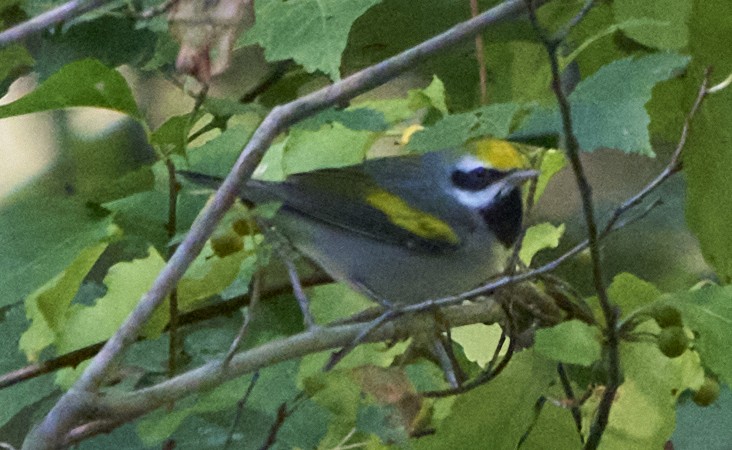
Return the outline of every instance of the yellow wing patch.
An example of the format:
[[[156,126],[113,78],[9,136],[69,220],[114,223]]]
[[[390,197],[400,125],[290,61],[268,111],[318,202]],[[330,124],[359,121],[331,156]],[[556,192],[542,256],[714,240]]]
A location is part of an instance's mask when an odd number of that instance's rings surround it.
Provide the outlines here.
[[[480,159],[488,163],[494,168],[502,170],[521,168],[526,167],[526,162],[524,157],[517,149],[515,145],[507,141],[495,139],[483,139],[472,144],[475,155]]]
[[[440,240],[455,244],[459,244],[459,238],[452,228],[448,224],[434,216],[409,206],[406,202],[397,196],[386,191],[380,190],[375,190],[367,195],[366,199],[367,203],[383,212],[388,217],[390,222],[424,239]]]

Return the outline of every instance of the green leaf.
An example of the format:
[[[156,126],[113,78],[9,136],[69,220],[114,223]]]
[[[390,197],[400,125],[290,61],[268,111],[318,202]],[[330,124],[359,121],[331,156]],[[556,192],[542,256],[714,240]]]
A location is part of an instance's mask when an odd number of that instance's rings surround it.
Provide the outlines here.
[[[233,295],[240,295],[244,293],[254,271],[256,256],[246,254],[251,251],[252,243],[248,238],[245,248],[250,250],[236,252],[224,258],[215,256],[209,241],[193,262],[180,282],[178,287],[180,308],[184,310],[191,309],[201,301],[220,293],[240,278],[244,286],[244,290]],[[246,269],[250,269],[247,273]]]
[[[0,95],[5,95],[7,89],[17,76],[32,68],[35,62],[33,58],[24,47],[17,44],[13,44],[0,49]]]
[[[433,435],[423,437],[413,442],[414,449],[482,448],[501,449],[515,448],[535,417],[535,405],[555,377],[555,364],[530,350],[524,350],[515,356],[500,375],[489,383],[456,397],[450,413],[437,427],[437,432]]]
[[[670,303],[681,310],[684,324],[693,330],[696,335],[692,345],[700,355],[704,364],[720,377],[727,385],[732,385],[732,360],[729,356],[729,350],[732,346],[732,286],[719,287],[715,286],[709,286],[687,293],[677,294],[671,297]]]
[[[256,24],[246,33],[245,39],[248,44],[259,43],[265,50],[265,57],[270,61],[293,59],[309,72],[320,70],[334,80],[340,79],[340,68],[341,54],[345,48],[352,23],[367,10],[381,0],[353,0],[346,2],[338,0],[301,0],[294,3],[280,0],[260,0],[255,3]]]
[[[490,360],[502,334],[501,327],[498,325],[472,324],[454,328],[451,331],[451,339],[462,347],[465,357],[470,361],[476,362],[481,367],[485,367]]]
[[[654,285],[628,273],[620,273],[614,277],[612,282],[607,289],[610,300],[620,308],[621,318],[625,318],[646,307],[658,299],[662,294],[660,290]],[[595,317],[603,317],[601,313]]]
[[[352,130],[359,131],[384,131],[389,127],[382,112],[373,109],[361,107],[355,107],[342,110],[338,110],[334,108],[330,108],[320,113],[297,124],[298,128],[306,129],[312,131],[316,131],[324,125],[336,122]]]
[[[242,260],[237,272],[233,278],[223,290],[220,290],[220,295],[222,299],[227,300],[244,294],[248,292],[250,283],[257,270],[260,266],[258,263],[258,257],[255,255],[249,255]]]
[[[391,406],[368,404],[361,404],[357,413],[356,424],[356,428],[360,431],[378,436],[383,443],[393,443],[405,445],[409,436],[407,430],[395,420],[395,408]]]
[[[546,98],[551,95],[551,91],[547,89],[550,84],[551,74],[548,60],[545,48],[538,42],[520,40],[495,43],[487,40],[485,49],[486,61],[490,79],[488,86],[489,99],[493,102],[528,102]]]
[[[6,105],[0,106],[0,118],[15,116],[48,110],[82,106],[103,108],[118,111],[141,121],[142,119],[129,86],[123,77],[116,71],[105,66],[92,58],[67,64],[30,93],[19,99]]]
[[[59,334],[56,346],[59,353],[67,352],[108,339],[124,321],[141,298],[146,293],[166,263],[153,247],[148,249],[149,255],[143,259],[137,259],[130,262],[120,262],[110,268],[104,282],[108,291],[91,306],[76,305],[69,310],[64,330]],[[167,306],[158,309],[144,327],[144,335],[154,337],[160,333],[167,322]]]
[[[101,205],[108,210],[115,212],[114,222],[124,230],[126,237],[141,238],[144,243],[152,244],[162,253],[166,252],[170,240],[167,229],[169,197],[169,193],[155,190],[137,193],[120,199],[105,203]],[[208,197],[203,195],[195,195],[189,192],[184,191],[178,195],[177,214],[177,230],[187,230],[204,205]]]
[[[560,407],[547,402],[542,409],[536,422],[530,431],[527,438],[519,448],[522,450],[546,450],[549,442],[550,448],[563,450],[582,449],[582,444],[576,426],[569,409],[565,407]]]
[[[425,152],[462,146],[470,140],[486,137],[492,137],[500,139],[508,136],[514,117],[519,110],[519,105],[511,103],[504,104],[494,104],[482,107],[468,113],[456,114],[447,116],[428,128],[414,134],[408,145],[409,149],[421,152]]]
[[[355,131],[347,128],[337,123],[326,125],[317,131],[310,131],[298,129],[292,130],[285,146],[282,164],[286,174],[310,171],[316,169],[349,166],[363,161],[376,136],[374,133],[366,131]]]
[[[210,175],[224,177],[229,173],[240,153],[246,144],[253,130],[248,127],[238,126],[232,126],[215,138],[198,147],[189,150],[188,156],[189,168],[190,170],[204,173]]]
[[[540,172],[537,182],[535,197],[535,201],[539,200],[543,194],[546,187],[551,179],[566,166],[567,160],[564,154],[561,150],[553,149],[549,149],[545,151],[539,168]]]
[[[689,63],[689,57],[671,53],[658,53],[638,58],[629,58],[613,61],[579,83],[576,88],[569,97],[575,134],[582,149],[589,152],[604,148],[618,149],[628,153],[637,153],[649,156],[654,156],[648,131],[650,120],[644,106],[650,99],[653,86],[676,75]],[[546,134],[561,134],[561,121],[556,107],[538,107],[525,121],[516,137]]]
[[[146,29],[139,29],[136,25],[138,21],[130,17],[119,17],[103,16],[94,20],[76,24],[64,31],[51,34],[45,39],[40,41],[40,46],[34,55],[38,61],[34,69],[38,72],[41,80],[45,80],[65,65],[74,61],[90,58],[97,60],[108,67],[116,67],[126,64],[137,66],[144,64],[153,55],[157,38],[156,34]]]
[[[598,328],[586,324],[578,320],[571,320],[549,328],[537,329],[534,349],[538,353],[555,360],[566,363],[587,366],[600,359],[601,349],[601,334]]]
[[[529,267],[533,258],[539,251],[551,248],[555,248],[559,245],[559,241],[565,230],[564,223],[556,227],[550,223],[546,222],[529,227],[526,232],[519,254],[520,259]]]
[[[327,323],[348,317],[373,306],[372,302],[362,295],[351,289],[342,283],[330,283],[309,289],[309,296],[311,299],[311,312],[317,323]]]
[[[188,141],[188,135],[192,122],[190,114],[188,114],[171,117],[150,134],[149,143],[154,146],[160,154],[168,156],[174,154],[183,156],[187,147]]]
[[[53,195],[39,191],[31,193],[24,193],[10,199],[8,203],[2,206],[0,214],[0,246],[3,250],[0,254],[0,271],[3,275],[0,285],[0,307],[17,302],[46,283],[53,277],[62,272],[79,254],[83,249],[114,236],[117,230],[112,224],[112,217],[108,215],[100,217],[96,211],[77,199]]]
[[[23,334],[20,339],[19,347],[26,355],[29,361],[37,361],[40,353],[43,349],[55,342],[57,333],[63,333],[65,325],[69,306],[76,295],[84,279],[103,252],[107,247],[107,243],[100,243],[82,250],[77,257],[64,271],[28,297],[25,301],[26,317],[32,321],[31,325]]]
[[[50,375],[44,375],[37,378],[25,380],[21,383],[0,390],[0,402],[3,406],[0,410],[0,427],[4,426],[25,408],[41,400],[52,393],[55,389]],[[28,364],[24,355],[18,349],[18,338],[28,324],[24,315],[23,307],[19,305],[6,310],[0,322],[0,339],[3,343],[0,347],[0,372],[4,373],[16,370]]]
[[[432,82],[425,89],[415,89],[409,90],[407,99],[410,109],[417,111],[422,108],[433,108],[438,111],[444,116],[449,114],[449,113],[446,103],[444,83],[437,77],[433,75]]]
[[[732,129],[725,125],[732,116],[732,90],[728,89],[706,98],[699,114],[694,117],[693,128],[684,151],[684,173],[687,184],[686,201],[686,217],[688,225],[699,241],[705,259],[725,283],[732,281],[732,233],[728,232],[732,217],[732,179],[729,175],[729,169],[732,165],[732,154],[723,143],[732,141]],[[690,19],[691,33],[689,47],[694,59],[689,70],[689,82],[684,86],[686,92],[684,110],[690,108],[699,86],[703,72],[709,65],[714,67],[712,83],[720,81],[732,72],[732,48],[721,41],[732,34],[732,23],[727,16],[718,12],[729,4],[722,0],[709,0],[701,7],[696,8]],[[679,96],[683,91],[678,89],[672,94]],[[680,132],[677,126],[676,135]]]
[[[647,343],[622,343],[620,359],[625,380],[618,391],[610,413],[609,422],[602,440],[602,448],[609,450],[635,448],[663,448],[673,431],[675,423],[675,413],[678,397],[685,389],[698,387],[703,380],[703,371],[697,355],[693,352],[687,352],[678,358],[670,359],[662,355],[655,344]],[[583,407],[583,414],[587,420],[590,414],[594,414],[597,405],[598,397],[593,397]]]
[[[681,49],[687,45],[689,34],[688,21],[692,11],[693,2],[686,0],[649,0],[641,2],[630,0],[618,0],[612,3],[616,20],[620,22],[643,18],[654,20],[642,27],[628,27],[623,30],[625,35],[646,46],[661,49]]]

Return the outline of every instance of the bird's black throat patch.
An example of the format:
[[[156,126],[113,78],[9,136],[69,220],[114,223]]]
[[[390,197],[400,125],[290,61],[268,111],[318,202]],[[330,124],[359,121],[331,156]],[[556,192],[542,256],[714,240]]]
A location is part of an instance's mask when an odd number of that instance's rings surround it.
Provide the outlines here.
[[[519,188],[514,188],[507,194],[497,197],[495,201],[489,206],[480,211],[482,216],[489,228],[496,236],[499,241],[507,247],[511,247],[517,240],[521,230],[522,216],[522,200]]]

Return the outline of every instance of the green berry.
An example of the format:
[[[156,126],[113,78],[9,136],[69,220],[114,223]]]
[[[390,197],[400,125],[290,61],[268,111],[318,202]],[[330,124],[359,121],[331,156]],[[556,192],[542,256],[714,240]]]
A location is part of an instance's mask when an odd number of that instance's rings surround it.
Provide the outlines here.
[[[241,237],[232,230],[228,230],[224,232],[216,232],[211,238],[211,246],[214,252],[218,257],[223,258],[239,251],[243,249],[243,241]]]
[[[689,343],[689,339],[681,326],[671,326],[662,329],[658,337],[658,346],[661,352],[666,356],[670,358],[675,358],[683,354],[687,350]]]
[[[660,328],[677,327],[682,327],[683,323],[681,313],[678,308],[670,305],[660,305],[651,310],[651,315]]]
[[[715,402],[719,396],[720,392],[720,385],[714,378],[706,377],[701,387],[693,394],[693,401],[698,405],[704,407],[708,406]]]

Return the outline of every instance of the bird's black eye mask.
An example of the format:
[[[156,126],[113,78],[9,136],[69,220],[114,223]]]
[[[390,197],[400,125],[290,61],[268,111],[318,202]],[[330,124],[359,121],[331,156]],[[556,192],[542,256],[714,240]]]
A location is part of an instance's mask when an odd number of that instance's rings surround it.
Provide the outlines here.
[[[454,171],[451,176],[451,180],[454,186],[460,189],[468,191],[480,191],[494,183],[505,177],[510,172],[504,172],[499,170],[482,167],[478,167],[469,171],[457,170]]]

